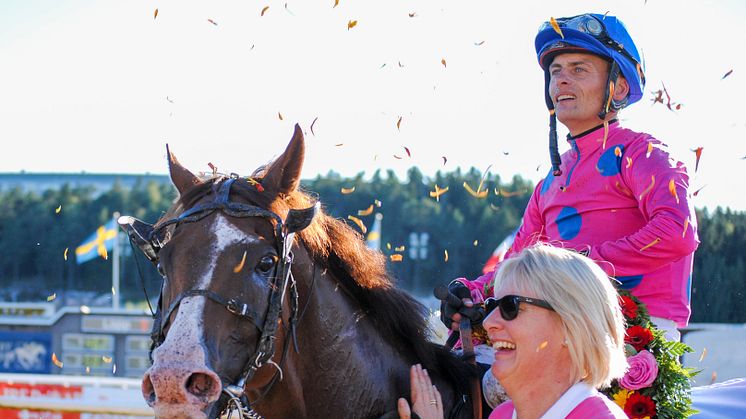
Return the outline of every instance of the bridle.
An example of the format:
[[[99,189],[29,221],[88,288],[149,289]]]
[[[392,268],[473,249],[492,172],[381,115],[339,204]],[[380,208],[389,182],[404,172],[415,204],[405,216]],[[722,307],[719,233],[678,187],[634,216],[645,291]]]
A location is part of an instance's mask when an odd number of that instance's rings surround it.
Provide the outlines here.
[[[319,203],[306,209],[290,210],[284,222],[276,213],[253,205],[229,201],[231,188],[239,176],[232,173],[219,187],[216,197],[213,201],[192,207],[178,216],[161,223],[156,227],[131,217],[121,217],[119,223],[127,232],[132,242],[139,247],[152,263],[158,264],[158,252],[165,244],[166,227],[197,222],[218,210],[229,216],[237,218],[259,217],[274,221],[275,248],[280,256],[271,276],[269,303],[263,318],[246,303],[235,297],[227,298],[208,289],[193,289],[182,292],[170,303],[164,314],[162,307],[162,289],[160,296],[151,334],[152,342],[150,353],[152,362],[152,351],[165,341],[164,329],[173,311],[177,309],[184,298],[195,296],[203,296],[222,306],[232,314],[249,321],[261,332],[255,352],[249,357],[237,379],[232,383],[223,383],[223,399],[238,408],[243,417],[250,417],[254,412],[247,408],[248,402],[244,387],[253,377],[257,370],[268,363],[278,369],[261,397],[265,396],[276,381],[278,372],[282,376],[281,368],[271,359],[275,353],[275,342],[286,290],[290,291],[290,309],[288,333],[292,338],[297,352],[296,329],[298,318],[298,295],[297,284],[291,272],[293,257],[291,250],[295,234],[310,225],[319,208]],[[286,337],[282,357],[284,361],[289,345]]]

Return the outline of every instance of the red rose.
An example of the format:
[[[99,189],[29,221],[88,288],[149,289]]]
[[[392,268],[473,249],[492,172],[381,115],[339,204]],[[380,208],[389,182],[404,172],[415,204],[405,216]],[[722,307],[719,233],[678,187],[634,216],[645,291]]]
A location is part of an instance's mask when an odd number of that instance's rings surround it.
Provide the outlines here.
[[[626,330],[625,343],[632,345],[638,352],[642,350],[652,341],[653,337],[652,331],[646,328],[639,326],[632,326]]]
[[[630,419],[647,418],[651,418],[655,416],[656,412],[656,405],[652,399],[644,395],[635,392],[630,395],[625,404],[624,411]]]
[[[638,307],[636,303],[630,297],[626,296],[620,296],[620,302],[622,310],[625,317],[630,319],[634,319],[637,317]]]

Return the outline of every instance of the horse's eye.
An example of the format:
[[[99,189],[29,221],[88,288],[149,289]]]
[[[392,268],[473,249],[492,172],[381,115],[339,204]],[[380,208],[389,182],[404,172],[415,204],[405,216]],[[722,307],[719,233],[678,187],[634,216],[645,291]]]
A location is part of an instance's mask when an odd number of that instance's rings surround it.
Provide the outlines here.
[[[156,266],[157,271],[161,276],[165,278],[166,276],[165,268],[164,268],[160,262],[158,262]]]
[[[263,274],[267,274],[275,265],[278,259],[276,255],[264,255],[261,259],[257,265],[256,268],[257,271]]]

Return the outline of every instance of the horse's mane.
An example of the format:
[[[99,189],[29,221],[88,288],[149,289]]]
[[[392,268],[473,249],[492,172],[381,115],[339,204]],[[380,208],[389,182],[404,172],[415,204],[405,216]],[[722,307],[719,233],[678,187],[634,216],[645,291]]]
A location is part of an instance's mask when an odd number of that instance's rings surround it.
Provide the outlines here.
[[[330,216],[322,209],[317,214],[310,226],[298,233],[302,242],[317,262],[325,263],[344,289],[357,303],[385,340],[403,352],[409,349],[410,363],[420,363],[432,373],[439,375],[456,384],[459,391],[466,393],[469,387],[469,379],[476,376],[476,370],[462,358],[458,358],[441,346],[428,341],[429,328],[427,308],[405,292],[396,288],[386,268],[386,258],[381,252],[367,248],[362,236],[343,221]],[[315,200],[310,194],[300,190],[275,198],[241,177],[231,188],[231,199],[239,197],[249,203],[272,211],[285,218],[289,210],[307,208],[314,204]],[[160,220],[167,220],[177,216],[206,196],[216,194],[218,186],[227,178],[223,176],[213,176],[185,192]],[[260,180],[265,170],[260,168],[252,179]]]

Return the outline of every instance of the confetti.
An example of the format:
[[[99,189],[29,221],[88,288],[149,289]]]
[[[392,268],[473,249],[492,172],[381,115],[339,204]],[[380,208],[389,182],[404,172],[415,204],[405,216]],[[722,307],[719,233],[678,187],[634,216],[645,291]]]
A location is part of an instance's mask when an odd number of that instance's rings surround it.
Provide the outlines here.
[[[175,102],[169,98],[169,96],[166,97],[166,98],[168,102],[173,103]]]
[[[696,149],[692,150],[695,154],[696,159],[695,162],[695,173],[697,172],[699,164],[703,149],[703,147],[697,147]]]
[[[536,352],[540,352],[538,351],[545,349],[548,345],[548,341],[544,341],[536,348]]]
[[[673,195],[675,199],[677,204],[679,204],[680,201],[676,191],[676,186],[673,178],[669,182],[669,190],[672,195]]]
[[[246,260],[247,252],[248,251],[244,251],[243,254],[241,261],[235,266],[234,265],[233,272],[235,273],[239,273],[243,268]]]
[[[651,92],[654,96],[654,98],[650,100],[654,103],[652,104],[655,105],[656,103],[660,103],[663,104],[663,97],[662,99],[663,94],[663,90],[661,89],[659,89],[659,90]]]
[[[67,261],[68,257],[67,255],[69,250],[69,248],[65,248],[65,250],[63,256],[64,260]]]
[[[116,290],[113,286],[111,289],[112,294],[115,295],[116,295]]]
[[[654,186],[655,182],[655,176],[653,175],[651,175],[651,184],[640,194],[639,199],[640,200],[642,200],[645,195],[649,192],[651,191]]]
[[[215,26],[219,25],[214,21],[211,19],[207,19],[207,21]]]
[[[403,146],[404,149],[407,155],[407,156],[411,158],[411,153],[409,149],[407,148],[409,147]]]
[[[112,362],[113,358],[108,356],[102,356],[102,359],[104,363],[108,363],[107,364]]]
[[[497,211],[501,208],[491,203],[490,204],[490,208],[495,211]]]
[[[55,213],[58,214],[61,212],[62,206],[63,205],[59,205],[55,210]]]
[[[730,70],[723,75],[721,79],[722,80],[726,78],[732,74],[733,73],[733,69]]]
[[[382,202],[380,200],[376,199],[374,201],[375,206],[380,208],[382,206]]]
[[[550,17],[550,24],[557,34],[559,34],[562,39],[564,39],[564,35],[558,23],[554,17]]]
[[[333,8],[337,7],[339,3],[339,0],[335,0]]]
[[[372,203],[367,209],[363,210],[358,210],[357,213],[358,216],[366,216],[371,215],[374,209],[374,205]]]
[[[603,126],[604,124],[604,135],[603,139],[602,148],[603,149],[605,150],[606,146],[606,142],[608,138],[608,127],[609,129],[608,121],[604,121]]]
[[[336,146],[334,147],[340,147],[344,145],[344,143],[339,143],[334,145]]]
[[[484,39],[483,41],[477,42],[474,43],[475,46],[480,46],[484,44],[485,43]]]
[[[435,185],[435,190],[429,192],[429,196],[435,198],[438,203],[439,201],[439,197],[449,191],[449,187],[444,188],[440,188],[436,183]]]
[[[614,153],[616,157],[621,157],[622,155],[621,149],[618,145],[614,150]]]
[[[396,124],[397,128],[397,130],[400,130],[400,127],[402,120],[403,117],[401,116],[400,115]]]
[[[706,187],[708,185],[703,185],[703,186],[693,193],[693,197],[694,196],[696,197],[700,191]]]
[[[401,246],[394,247],[394,251],[397,252],[401,252],[405,251],[406,247],[405,245],[401,245]]]
[[[411,19],[412,18],[416,16],[416,12],[411,12],[413,13],[408,13],[408,15]]]
[[[47,296],[47,302],[50,302],[55,300],[56,298],[56,293],[52,293],[54,294]]]
[[[344,188],[346,187],[341,188],[341,193],[347,195],[345,194],[350,194],[354,192],[356,187],[354,186],[350,188]]]
[[[79,308],[80,312],[84,314],[90,314],[91,310],[90,307],[89,307],[85,305],[81,305]]]
[[[519,196],[527,192],[527,189],[514,191],[507,191],[503,189],[500,189],[498,194],[496,190],[496,195],[501,195],[506,198],[512,197],[515,196]]]
[[[261,11],[260,16],[264,16],[265,12],[269,9],[269,6],[265,6]]]
[[[444,250],[444,262],[448,262],[449,258],[448,250],[446,250],[448,249]]]
[[[279,120],[281,120],[282,122],[283,118],[283,117],[281,113],[279,111],[278,114]]]
[[[699,358],[699,362],[702,362],[705,357],[707,354],[707,348],[705,347],[702,352],[701,356]]]
[[[393,155],[394,158],[401,160],[402,158],[402,157],[397,155]]]
[[[403,66],[405,65],[402,65],[401,61],[398,61],[398,66],[401,68],[405,67]]]
[[[208,165],[212,171],[212,175],[214,176],[217,175],[217,170],[218,172],[217,166],[214,165],[210,162],[208,162]]]
[[[653,144],[652,142],[648,142],[648,144],[646,154],[646,158],[649,158],[653,150]]]
[[[659,243],[662,240],[659,238],[657,238],[651,242],[640,249],[641,252]]]
[[[367,231],[367,229],[363,223],[360,219],[349,214],[347,218],[355,223],[359,228],[362,232],[362,234],[365,234]]]
[[[389,243],[386,244],[387,250],[391,250],[391,244]]]
[[[473,245],[473,246],[477,247],[475,246],[478,246],[478,240],[474,240]]]
[[[56,355],[57,354],[53,352],[52,357],[51,359],[55,366],[56,366],[59,368],[63,368],[63,362],[58,359]]]
[[[717,379],[717,374],[714,370],[713,373],[711,375],[711,380],[710,384],[716,383],[715,382]]]
[[[689,217],[688,216],[685,220],[684,227],[682,234],[682,238],[684,238],[686,234],[690,221]]]
[[[318,117],[316,117],[313,121],[310,127],[310,130],[315,137],[314,129],[313,131],[313,129],[314,125],[318,119]]]
[[[443,164],[444,166],[447,162],[447,158],[446,156],[442,156]]]
[[[400,262],[403,260],[403,256],[400,254],[394,254],[390,255],[390,260],[393,262]]]
[[[284,7],[287,13],[291,15],[291,16],[295,16],[293,12],[288,9],[287,4],[286,2],[284,5]]]
[[[447,64],[445,58],[442,58],[441,60],[441,64],[445,67],[443,68],[447,68]]]
[[[349,20],[347,26],[347,28],[348,30],[355,27],[357,24],[357,20]]]
[[[154,11],[154,21],[157,17],[158,13],[158,9],[156,8]]]
[[[632,164],[632,158],[628,156],[626,157],[627,163],[626,168],[629,168]]]
[[[463,182],[463,186],[467,191],[470,194],[476,198],[481,199],[487,197],[489,190],[479,191],[475,191],[469,186],[467,182]]]

